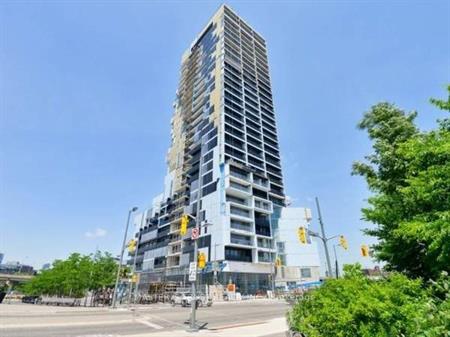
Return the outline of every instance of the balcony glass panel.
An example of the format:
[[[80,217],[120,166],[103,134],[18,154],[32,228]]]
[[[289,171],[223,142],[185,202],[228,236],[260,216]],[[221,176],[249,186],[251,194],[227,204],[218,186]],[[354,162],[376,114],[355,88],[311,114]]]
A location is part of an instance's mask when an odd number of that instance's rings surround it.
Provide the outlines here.
[[[239,198],[233,196],[227,195],[226,197],[226,201],[231,202],[232,202],[242,205],[246,205],[244,206],[248,205],[247,201],[245,199]]]
[[[230,207],[230,212],[231,214],[240,216],[245,217],[250,217],[250,212],[248,210],[244,210],[233,206]]]
[[[255,207],[266,210],[270,210],[270,205],[268,203],[257,200],[255,200]]]
[[[230,169],[230,175],[244,180],[248,180],[248,173],[243,170],[241,170],[237,168],[231,166]]]
[[[230,236],[230,242],[236,244],[244,245],[248,246],[252,246],[252,242],[251,237],[244,236],[231,233]]]
[[[245,249],[233,247],[226,247],[225,250],[225,259],[228,260],[237,261],[248,262],[252,262],[252,253],[251,249]]]
[[[262,248],[266,248],[271,249],[273,248],[273,244],[272,240],[258,238],[257,242],[257,246]]]
[[[261,262],[272,262],[274,261],[273,256],[271,253],[267,252],[258,252],[258,261]]]
[[[230,225],[231,228],[240,230],[252,232],[252,224],[236,220],[232,219],[231,218]]]
[[[253,180],[254,183],[260,186],[267,187],[268,187],[268,180],[260,178],[254,177]]]
[[[245,186],[234,182],[230,182],[230,187],[243,191],[248,193],[249,192],[249,188]]]

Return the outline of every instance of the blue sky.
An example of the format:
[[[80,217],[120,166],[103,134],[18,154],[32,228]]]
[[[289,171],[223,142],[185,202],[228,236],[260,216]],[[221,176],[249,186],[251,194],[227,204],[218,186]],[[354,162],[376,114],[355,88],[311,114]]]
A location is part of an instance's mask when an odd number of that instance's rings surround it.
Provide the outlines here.
[[[119,252],[127,210],[134,205],[145,207],[161,189],[166,170],[165,156],[169,143],[171,108],[178,81],[181,55],[221,3],[214,1],[177,2],[127,1],[62,1],[34,2],[4,1],[0,4],[0,113],[0,252],[5,253],[5,260],[18,260],[38,266],[76,251],[87,253],[97,249]],[[366,226],[360,219],[360,210],[369,194],[362,178],[350,176],[352,162],[371,152],[366,135],[355,127],[365,110],[379,101],[391,101],[406,109],[419,111],[418,124],[425,129],[433,128],[436,119],[444,115],[428,104],[429,97],[444,97],[444,85],[450,81],[450,1],[278,1],[274,2],[240,1],[229,3],[233,9],[267,39],[269,58],[287,193],[293,198],[294,205],[314,207],[313,196],[319,196],[329,235],[344,233],[349,238],[350,251],[338,253],[343,262],[362,261],[358,254],[359,244],[373,241],[362,236],[360,229]]]

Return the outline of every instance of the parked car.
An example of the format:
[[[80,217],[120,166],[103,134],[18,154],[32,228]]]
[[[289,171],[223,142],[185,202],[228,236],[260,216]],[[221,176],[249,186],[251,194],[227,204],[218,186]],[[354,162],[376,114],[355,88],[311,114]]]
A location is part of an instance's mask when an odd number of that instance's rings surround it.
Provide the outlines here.
[[[40,300],[40,297],[38,296],[23,296],[22,299],[22,303],[35,304]]]
[[[173,306],[177,305],[181,305],[182,307],[186,307],[191,306],[192,302],[192,297],[191,293],[181,292],[180,293],[176,293],[172,296],[171,303]],[[197,294],[196,306],[198,307],[205,306],[209,307],[212,306],[212,299],[211,299],[206,296],[202,294],[198,295]]]

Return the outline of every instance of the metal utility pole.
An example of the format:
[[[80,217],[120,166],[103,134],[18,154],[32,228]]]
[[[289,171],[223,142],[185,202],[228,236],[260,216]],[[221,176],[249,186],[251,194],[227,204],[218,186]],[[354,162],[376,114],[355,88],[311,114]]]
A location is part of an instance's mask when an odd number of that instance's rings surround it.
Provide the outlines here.
[[[218,282],[218,277],[217,272],[218,274],[217,266],[218,266],[216,253],[217,249],[216,249],[219,244],[217,243],[215,243],[214,246],[214,258],[213,275],[213,282],[214,286],[216,286]]]
[[[204,140],[202,136],[201,141],[199,169],[199,171],[196,207],[195,227],[198,231],[201,228],[200,223],[201,219],[200,212],[200,205],[202,186],[203,151]],[[191,282],[192,293],[191,302],[191,309],[190,326],[188,331],[193,332],[198,332],[199,328],[196,323],[196,303],[197,301],[196,290],[197,274],[196,276],[196,280]],[[197,264],[198,260],[198,238],[194,242],[194,253],[193,262]],[[197,272],[197,265],[196,267],[196,274]]]
[[[336,278],[339,278],[339,269],[337,256],[336,249],[336,245],[333,245],[334,252],[335,258],[335,266],[336,270],[335,271]]]
[[[315,197],[316,204],[318,212],[318,217],[319,223],[321,227],[322,236],[321,238],[324,244],[325,253],[327,262],[328,272],[328,276],[332,278],[332,271],[329,253],[327,242],[329,239],[326,238],[324,226],[321,214],[319,203],[319,201],[317,197]]]
[[[140,234],[138,234],[137,243],[136,241],[136,246],[134,254],[132,270],[132,281],[136,272],[136,263],[140,238]],[[128,304],[131,304],[132,287],[132,283],[131,281],[128,297]],[[143,211],[141,220],[139,228],[139,231],[142,227],[144,222],[145,215],[145,211]],[[135,303],[136,299],[137,286],[135,288],[134,301]],[[137,279],[136,281],[136,286],[137,284]]]
[[[133,207],[133,208],[129,210],[126,225],[123,241],[120,257],[119,264],[117,272],[115,285],[113,294],[112,305],[113,308],[116,308],[117,292],[118,285],[119,281],[122,264],[124,251],[125,249],[128,230],[131,213],[136,211],[139,207]]]

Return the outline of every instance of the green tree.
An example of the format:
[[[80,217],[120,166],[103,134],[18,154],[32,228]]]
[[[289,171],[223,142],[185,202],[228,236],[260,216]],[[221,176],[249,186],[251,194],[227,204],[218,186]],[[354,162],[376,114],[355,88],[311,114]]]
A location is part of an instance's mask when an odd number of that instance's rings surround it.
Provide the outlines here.
[[[97,251],[93,258],[92,271],[90,277],[89,289],[92,290],[100,289],[114,284],[117,270],[117,264],[111,254],[107,252],[103,254],[99,251]]]
[[[374,247],[376,258],[387,262],[388,269],[404,272],[411,277],[437,278],[443,270],[449,271],[450,261],[450,134],[448,119],[444,119],[436,130],[421,133],[414,124],[415,112],[407,114],[396,106],[388,103],[379,103],[367,112],[359,124],[360,128],[367,131],[370,138],[373,142],[373,153],[365,157],[366,161],[353,163],[353,174],[360,175],[366,179],[369,189],[374,193],[368,200],[368,206],[362,210],[364,219],[377,225],[374,229],[365,229],[366,234],[376,237],[379,241]],[[437,100],[431,100],[437,106],[448,110],[450,103]]]
[[[94,256],[90,255],[82,255],[78,253],[73,253],[65,260],[55,260],[51,269],[43,271],[26,284],[24,285],[23,290],[26,294],[35,295],[49,295],[79,297],[83,297],[87,290],[95,290],[113,284],[117,266],[110,253],[102,253],[98,251]]]

